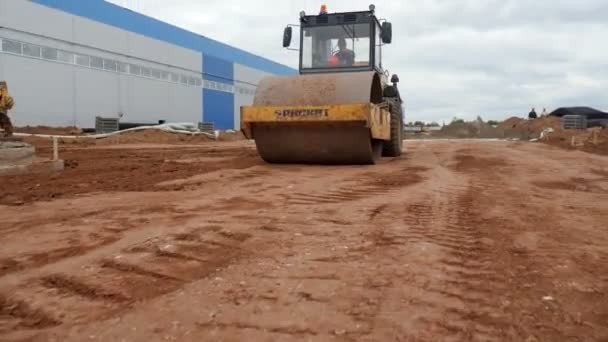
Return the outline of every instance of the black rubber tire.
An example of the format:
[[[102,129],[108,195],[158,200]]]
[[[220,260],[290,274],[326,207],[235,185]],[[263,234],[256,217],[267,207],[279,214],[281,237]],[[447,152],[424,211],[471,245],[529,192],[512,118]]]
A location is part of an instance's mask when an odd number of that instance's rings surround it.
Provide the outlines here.
[[[383,141],[383,151],[382,155],[386,157],[397,157],[401,155],[403,151],[403,125],[401,105],[400,101],[396,98],[386,98],[386,101],[390,104],[391,118],[391,137],[390,141]]]

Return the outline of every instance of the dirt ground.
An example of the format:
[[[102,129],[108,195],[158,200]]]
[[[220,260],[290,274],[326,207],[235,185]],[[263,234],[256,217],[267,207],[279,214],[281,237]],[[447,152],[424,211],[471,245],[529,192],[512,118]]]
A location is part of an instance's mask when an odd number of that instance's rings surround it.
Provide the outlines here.
[[[539,143],[495,141],[408,141],[406,155],[374,166],[316,166],[263,164],[248,141],[211,142],[195,145],[155,145],[61,146],[69,169],[54,176],[4,177],[0,182],[0,286],[0,341],[543,341],[608,341],[608,157],[579,151],[570,151]]]

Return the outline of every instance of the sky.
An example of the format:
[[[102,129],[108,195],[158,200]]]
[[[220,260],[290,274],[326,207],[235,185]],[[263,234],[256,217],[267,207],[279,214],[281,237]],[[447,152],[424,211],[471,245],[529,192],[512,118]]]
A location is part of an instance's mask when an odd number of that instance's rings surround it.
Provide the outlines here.
[[[383,47],[383,65],[392,74],[399,74],[399,88],[404,100],[406,121],[449,122],[455,117],[473,119],[480,115],[484,120],[495,119],[500,120],[514,115],[524,117],[534,106],[538,113],[564,106],[590,106],[608,112],[608,0],[391,0],[376,0],[376,15],[391,22],[393,27],[393,43]],[[224,0],[109,0],[117,4],[205,36],[221,41],[294,68],[298,66],[298,52],[282,49],[282,33],[286,24],[298,24],[299,11],[303,10],[310,14],[318,12],[321,4],[327,4],[329,12],[366,10],[372,1],[348,0],[315,1],[305,0],[264,1]]]

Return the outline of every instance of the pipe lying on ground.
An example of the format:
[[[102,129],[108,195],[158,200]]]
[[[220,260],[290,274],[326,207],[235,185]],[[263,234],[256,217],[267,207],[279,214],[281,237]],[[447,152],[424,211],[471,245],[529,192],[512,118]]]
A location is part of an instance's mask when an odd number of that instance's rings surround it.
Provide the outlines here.
[[[86,135],[58,135],[40,134],[18,133],[14,133],[15,136],[30,137],[50,138],[73,139],[100,139],[135,131],[150,130],[159,130],[170,133],[190,135],[193,136],[200,135],[204,135],[210,138],[217,140],[220,132],[216,130],[213,134],[205,132],[191,131],[184,129],[175,129],[171,127],[191,127],[191,124],[162,124],[164,125],[148,126],[142,126],[109,133]]]

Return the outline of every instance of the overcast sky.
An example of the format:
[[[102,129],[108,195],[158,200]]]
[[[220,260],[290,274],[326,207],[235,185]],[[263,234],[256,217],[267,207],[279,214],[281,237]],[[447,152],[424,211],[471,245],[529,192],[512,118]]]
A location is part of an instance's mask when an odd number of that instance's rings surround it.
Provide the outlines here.
[[[501,119],[514,115],[525,116],[533,105],[540,114],[544,106],[549,111],[558,107],[585,105],[608,111],[608,0],[434,0],[386,1],[376,0],[376,14],[393,22],[393,44],[384,47],[384,66],[400,77],[400,89],[405,101],[407,121],[417,120],[446,122],[455,116],[472,119],[479,115],[486,119]],[[366,10],[371,1],[349,0],[316,1],[304,0],[275,1],[197,0],[110,0],[115,3],[178,26],[296,68],[298,52],[284,50],[281,45],[283,27],[288,23],[297,24],[299,10],[316,13],[322,3],[326,3],[329,11]]]

